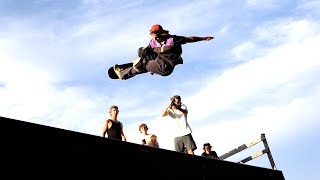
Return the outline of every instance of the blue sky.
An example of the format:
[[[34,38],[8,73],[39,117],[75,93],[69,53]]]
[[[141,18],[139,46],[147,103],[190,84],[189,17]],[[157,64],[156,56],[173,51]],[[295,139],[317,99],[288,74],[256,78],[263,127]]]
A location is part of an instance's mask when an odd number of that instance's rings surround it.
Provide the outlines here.
[[[320,73],[320,0],[235,0],[176,1],[72,0],[0,0],[0,115],[26,121],[100,136],[103,123],[109,116],[108,110],[111,105],[117,105],[120,110],[119,119],[124,125],[124,132],[129,142],[140,143],[138,125],[143,122],[148,124],[150,133],[157,134],[161,148],[173,150],[173,129],[170,120],[161,117],[161,112],[168,105],[170,96],[180,94],[189,111],[188,119],[198,148],[195,153],[200,156],[204,142],[210,142],[217,153],[221,155],[241,145],[257,138],[262,132],[266,135],[277,169],[282,171],[287,180],[318,180],[320,143],[318,129],[320,125],[320,85],[319,81]],[[177,65],[175,71],[168,77],[144,74],[125,81],[112,80],[107,77],[107,69],[111,66],[131,61],[137,54],[137,49],[148,44],[150,39],[149,30],[152,24],[160,24],[172,34],[187,36],[215,36],[214,40],[187,44],[183,46],[184,65]],[[247,150],[226,160],[235,162],[263,149],[255,146],[251,150]],[[267,156],[263,155],[247,164],[262,167],[271,168]]]

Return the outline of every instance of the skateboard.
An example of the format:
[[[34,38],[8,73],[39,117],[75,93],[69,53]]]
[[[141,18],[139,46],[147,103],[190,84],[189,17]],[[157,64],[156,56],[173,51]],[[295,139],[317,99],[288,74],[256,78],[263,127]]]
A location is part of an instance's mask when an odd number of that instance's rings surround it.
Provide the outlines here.
[[[124,69],[135,66],[139,65],[140,59],[140,57],[136,57],[129,63],[127,63],[118,65],[120,69]],[[115,72],[113,68],[113,66],[109,68],[108,73],[109,77],[112,79],[119,79],[119,78]]]

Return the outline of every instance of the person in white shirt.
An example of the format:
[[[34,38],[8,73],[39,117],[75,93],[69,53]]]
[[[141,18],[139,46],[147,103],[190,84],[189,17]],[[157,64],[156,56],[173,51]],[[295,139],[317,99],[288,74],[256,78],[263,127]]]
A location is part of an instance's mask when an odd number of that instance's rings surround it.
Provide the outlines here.
[[[186,150],[188,154],[193,154],[194,156],[194,152],[197,148],[196,144],[192,136],[192,130],[188,123],[187,118],[188,111],[186,105],[181,102],[181,98],[178,94],[169,99],[171,103],[166,107],[162,113],[162,117],[168,116],[169,117],[173,120],[174,120],[176,125],[176,130],[175,132],[177,133],[174,139],[174,145],[175,151],[180,152],[185,152],[185,149]]]
[[[157,136],[154,134],[148,134],[148,128],[146,124],[144,123],[143,123],[139,125],[139,130],[142,136],[141,144],[154,147],[159,148],[159,144],[157,140]]]

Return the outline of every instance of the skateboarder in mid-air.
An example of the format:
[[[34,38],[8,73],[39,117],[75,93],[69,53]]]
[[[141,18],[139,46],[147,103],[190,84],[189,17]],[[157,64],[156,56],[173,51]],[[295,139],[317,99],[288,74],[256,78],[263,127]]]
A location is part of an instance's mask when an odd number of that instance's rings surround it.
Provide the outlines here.
[[[136,75],[148,72],[152,74],[157,74],[162,76],[166,76],[170,75],[173,71],[176,65],[183,64],[183,60],[181,56],[182,52],[182,45],[188,43],[196,42],[201,41],[209,41],[215,38],[211,36],[200,37],[194,36],[185,37],[187,36],[170,35],[168,30],[164,30],[162,26],[158,24],[154,24],[150,30],[150,34],[152,38],[148,46],[143,48],[139,48],[138,57],[133,62],[132,66],[123,67],[117,64],[113,66],[113,71],[117,74],[118,78],[122,80],[126,80],[135,76]]]

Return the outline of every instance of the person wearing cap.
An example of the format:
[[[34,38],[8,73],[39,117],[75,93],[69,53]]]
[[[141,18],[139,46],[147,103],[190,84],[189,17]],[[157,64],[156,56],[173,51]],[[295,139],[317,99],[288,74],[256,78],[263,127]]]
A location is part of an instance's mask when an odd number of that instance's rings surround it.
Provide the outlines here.
[[[105,119],[104,125],[102,131],[102,137],[106,137],[106,133],[108,136],[106,138],[119,140],[126,141],[126,138],[124,134],[123,128],[123,124],[119,121],[118,120],[118,116],[119,110],[117,106],[116,105],[112,105],[109,110],[110,118],[106,120]]]
[[[204,151],[201,155],[201,156],[215,159],[219,159],[219,158],[216,152],[212,150],[212,145],[211,147],[210,143],[206,143],[203,145],[203,149]]]
[[[173,72],[176,65],[183,64],[182,51],[182,45],[187,43],[191,43],[201,41],[209,41],[215,38],[211,36],[197,37],[199,36],[185,36],[171,35],[168,30],[164,30],[160,24],[154,24],[150,29],[150,35],[152,38],[147,46],[139,48],[138,52],[138,56],[133,62],[133,66],[125,69],[121,69],[118,64],[113,65],[114,70],[120,79],[125,80],[129,79],[137,75],[149,72],[151,74],[156,74],[162,76],[169,76]]]
[[[197,147],[192,135],[192,130],[187,120],[188,109],[187,109],[186,105],[181,102],[181,97],[178,95],[176,95],[170,98],[170,104],[164,109],[162,113],[162,117],[166,116],[173,120],[174,124],[176,124],[174,142],[174,147],[175,151],[179,152],[183,152],[187,151],[188,154],[190,154],[194,155],[194,151],[198,148]]]
[[[143,123],[139,125],[139,130],[142,135],[141,142],[142,145],[145,145],[153,147],[159,148],[159,144],[157,140],[157,136],[154,134],[148,134],[148,126],[144,123]]]

